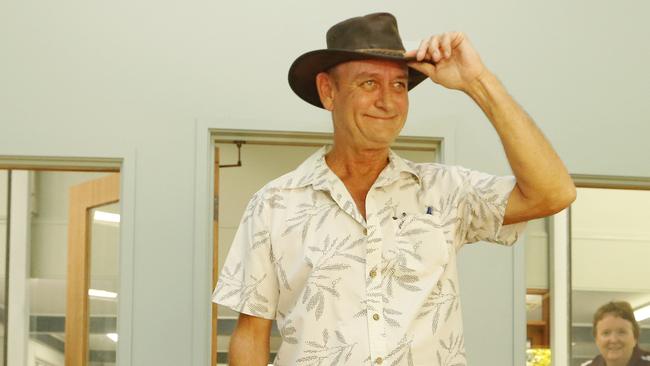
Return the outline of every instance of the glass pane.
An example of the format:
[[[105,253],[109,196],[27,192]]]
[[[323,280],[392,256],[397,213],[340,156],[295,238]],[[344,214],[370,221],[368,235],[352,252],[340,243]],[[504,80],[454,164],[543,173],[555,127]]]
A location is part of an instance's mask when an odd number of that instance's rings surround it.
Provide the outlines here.
[[[545,366],[550,365],[550,308],[549,285],[549,239],[546,219],[542,218],[528,222],[525,234],[526,285],[527,289],[526,299],[527,321],[527,366]]]
[[[579,365],[601,354],[593,335],[593,316],[600,306],[613,301],[624,301],[629,303],[633,310],[641,309],[650,303],[650,267],[647,263],[650,256],[650,196],[650,191],[606,189],[579,188],[577,201],[572,205],[571,214],[572,321],[572,356],[571,365]],[[646,350],[650,349],[650,320],[637,314],[636,319],[640,326],[639,347]],[[632,327],[632,322],[624,319],[624,325]],[[616,355],[605,352],[605,357],[617,357]],[[633,347],[634,340],[626,343]]]
[[[120,214],[119,202],[92,209],[90,215],[92,222],[90,246],[91,250],[89,304],[90,327],[89,342],[89,366],[111,366],[115,365],[118,334],[116,326],[117,322],[118,288],[118,273]]]
[[[7,271],[7,256],[7,228],[8,206],[7,202],[8,198],[8,184],[9,175],[7,170],[0,170],[0,366],[5,366],[6,339],[5,334],[5,327],[7,315],[6,311],[7,307],[6,287]]]
[[[108,173],[56,172],[33,172],[33,184],[30,188],[32,196],[31,209],[31,229],[30,249],[29,297],[30,301],[30,339],[28,345],[28,365],[34,365],[63,366],[64,360],[66,299],[68,238],[69,191],[72,186],[105,176]]]

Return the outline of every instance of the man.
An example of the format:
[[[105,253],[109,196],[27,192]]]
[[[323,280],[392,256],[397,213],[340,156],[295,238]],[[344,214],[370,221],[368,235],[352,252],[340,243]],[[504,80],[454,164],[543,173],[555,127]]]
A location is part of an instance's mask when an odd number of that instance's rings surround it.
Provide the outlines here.
[[[241,314],[230,344],[230,365],[265,365],[268,357],[271,321],[276,318],[283,341],[274,364],[278,365],[466,365],[458,290],[456,253],[464,244],[481,240],[513,244],[523,225],[510,225],[559,212],[575,199],[575,188],[563,164],[539,130],[485,66],[465,35],[457,32],[433,36],[423,40],[418,49],[404,52],[394,16],[384,13],[349,19],[333,26],[327,33],[328,49],[309,52],[296,59],[289,72],[289,85],[303,100],[331,112],[334,129],[333,147],[321,149],[294,171],[265,185],[250,201],[214,293],[214,302],[233,308]],[[458,167],[435,164],[417,164],[401,159],[388,148],[405,124],[408,110],[408,91],[427,78],[440,85],[465,92],[480,106],[499,134],[515,177],[496,177]]]

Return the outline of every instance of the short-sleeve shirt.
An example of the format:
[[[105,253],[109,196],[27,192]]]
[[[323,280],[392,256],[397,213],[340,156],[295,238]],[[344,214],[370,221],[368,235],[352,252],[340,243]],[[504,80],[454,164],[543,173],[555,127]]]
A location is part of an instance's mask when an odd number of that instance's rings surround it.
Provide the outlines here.
[[[247,207],[226,260],[213,295],[213,301],[242,313],[277,321],[282,342],[273,365],[466,365],[456,260],[457,251],[466,243],[487,241],[509,245],[516,241],[525,225],[502,225],[507,200],[515,184],[514,177],[498,177],[458,167],[432,163],[419,164],[404,160],[390,150],[388,163],[367,194],[365,219],[341,180],[325,163],[326,148],[322,148],[293,171],[269,183],[254,195]]]

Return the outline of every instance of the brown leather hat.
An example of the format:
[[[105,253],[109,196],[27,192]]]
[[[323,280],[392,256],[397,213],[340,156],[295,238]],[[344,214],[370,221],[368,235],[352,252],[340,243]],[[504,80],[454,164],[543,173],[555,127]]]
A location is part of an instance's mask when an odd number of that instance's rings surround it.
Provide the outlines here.
[[[291,89],[301,98],[312,105],[323,108],[317,91],[315,79],[317,74],[343,62],[366,59],[378,59],[400,61],[405,62],[415,59],[402,57],[405,50],[399,34],[395,17],[388,13],[376,13],[348,19],[336,24],[329,29],[326,36],[327,48],[306,53],[298,57],[290,67],[288,77]],[[410,68],[409,73],[408,89],[411,89],[428,77],[414,69]]]

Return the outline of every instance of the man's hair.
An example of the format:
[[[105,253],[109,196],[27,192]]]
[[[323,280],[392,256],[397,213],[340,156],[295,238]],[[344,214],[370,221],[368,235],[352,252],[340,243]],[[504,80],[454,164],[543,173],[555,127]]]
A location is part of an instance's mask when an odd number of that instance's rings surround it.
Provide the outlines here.
[[[639,326],[634,316],[634,312],[630,304],[625,301],[612,301],[601,306],[594,315],[593,320],[593,334],[596,338],[597,330],[597,323],[607,315],[613,315],[619,317],[628,321],[632,324],[633,332],[635,339],[638,340],[640,331]]]
[[[339,78],[340,78],[338,74],[337,67],[341,64],[337,64],[325,70],[324,72],[327,73],[332,80],[334,84],[337,89],[339,88]]]

